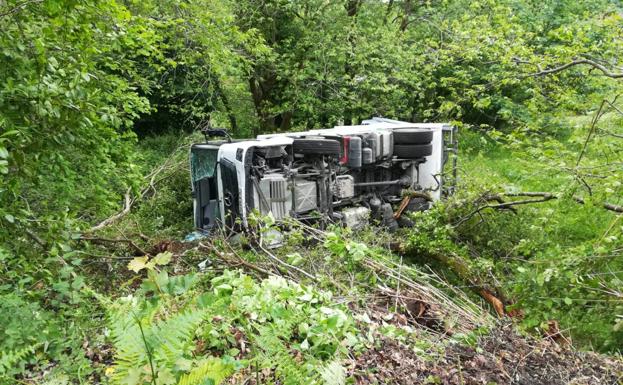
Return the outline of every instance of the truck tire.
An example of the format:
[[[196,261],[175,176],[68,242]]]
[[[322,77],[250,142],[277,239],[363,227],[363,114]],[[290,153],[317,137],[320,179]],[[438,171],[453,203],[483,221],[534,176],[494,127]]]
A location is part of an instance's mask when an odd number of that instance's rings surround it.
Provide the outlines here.
[[[432,144],[423,144],[415,145],[411,144],[409,145],[394,145],[394,155],[399,158],[412,159],[422,158],[428,156],[432,154]]]
[[[432,142],[433,136],[433,132],[428,130],[416,129],[395,129],[393,132],[394,144],[428,144]]]
[[[430,202],[423,198],[421,198],[415,197],[411,199],[409,203],[405,209],[406,212],[420,212],[428,210],[430,206]]]
[[[293,142],[293,150],[295,154],[326,155],[339,155],[341,146],[337,140],[325,139],[295,139]]]

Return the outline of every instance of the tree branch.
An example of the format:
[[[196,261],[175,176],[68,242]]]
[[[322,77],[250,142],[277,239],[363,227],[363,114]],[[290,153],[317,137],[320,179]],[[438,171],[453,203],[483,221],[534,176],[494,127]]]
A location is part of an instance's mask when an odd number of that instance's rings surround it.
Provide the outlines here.
[[[30,4],[41,3],[44,1],[42,0],[31,0],[29,1],[25,1],[21,3],[18,4],[12,8],[2,12],[0,12],[0,18],[6,16],[10,15],[19,11],[26,7],[26,6]]]
[[[474,216],[486,209],[510,209],[514,206],[536,203],[540,203],[555,199],[560,199],[560,196],[547,192],[520,192],[516,193],[507,193],[493,194],[484,196],[484,201],[501,201],[501,196],[516,197],[524,197],[539,198],[537,199],[531,199],[519,200],[494,204],[488,203],[477,208],[459,220],[454,226],[457,227],[466,222]],[[619,213],[623,213],[623,206],[605,202],[601,202],[601,207],[607,210]],[[585,199],[575,194],[571,199],[580,204],[585,204]]]
[[[533,197],[542,196],[540,197],[548,196],[553,197],[549,199],[559,199],[560,197],[547,192],[522,192],[518,193],[507,193],[503,195],[510,196],[526,196]],[[623,206],[610,203],[606,202],[601,203],[602,208],[619,213],[623,213]],[[580,204],[585,204],[585,200],[581,197],[575,194],[572,198],[574,201]]]
[[[96,243],[126,243],[130,246],[136,251],[142,255],[150,255],[146,252],[130,239],[114,239],[110,238],[92,237],[81,236],[79,239],[85,241]]]
[[[603,65],[593,60],[587,59],[577,59],[565,64],[555,67],[542,70],[539,70],[539,72],[528,74],[527,77],[535,77],[544,76],[560,72],[572,67],[580,65],[588,65],[602,72],[603,75],[612,78],[623,78],[623,73],[617,73],[613,72],[609,69]],[[528,64],[526,61],[516,60],[517,63]],[[534,65],[539,68],[535,63]]]
[[[623,213],[623,206],[619,205],[612,204],[607,202],[603,202],[601,205],[604,209],[612,211],[619,213]],[[585,203],[584,199],[578,196],[573,196],[573,200],[580,204],[585,204]]]
[[[92,232],[99,230],[115,222],[130,212],[132,205],[134,201],[130,195],[131,189],[128,189],[124,197],[124,207],[121,211],[106,219],[102,221],[98,224],[92,227],[89,231]]]
[[[492,209],[512,209],[513,206],[544,202],[558,198],[553,195],[548,193],[544,193],[544,195],[527,195],[525,196],[541,197],[538,199],[530,199],[507,202],[500,203],[496,204],[487,204],[479,207],[474,210],[464,217],[459,220],[454,226],[457,227],[466,222],[474,216],[484,210],[489,208]],[[495,194],[484,197],[488,201],[501,201],[500,194]]]

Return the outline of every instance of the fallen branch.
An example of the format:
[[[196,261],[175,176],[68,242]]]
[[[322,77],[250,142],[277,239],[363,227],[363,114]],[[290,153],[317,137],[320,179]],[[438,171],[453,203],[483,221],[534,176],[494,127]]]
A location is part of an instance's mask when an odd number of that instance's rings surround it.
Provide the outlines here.
[[[561,196],[546,192],[518,192],[516,193],[503,193],[488,195],[484,197],[484,201],[496,201],[500,202],[501,196],[516,197],[528,197],[541,198],[539,199],[531,199],[519,200],[494,204],[490,204],[488,203],[477,208],[458,221],[454,226],[457,227],[466,222],[474,216],[486,209],[510,209],[514,206],[546,202],[555,199],[560,199]],[[601,203],[601,207],[607,210],[619,213],[623,213],[623,206],[605,202]],[[580,204],[585,204],[585,199],[575,194],[571,199]]]
[[[236,253],[226,241],[224,244],[228,245],[233,254],[236,258],[236,263],[244,266],[250,269],[262,274],[266,276],[274,275],[274,274],[255,265],[245,260]],[[225,263],[232,264],[232,261],[210,244],[210,246],[199,242],[199,248],[205,251],[214,253],[215,255]]]
[[[129,239],[114,239],[110,238],[90,237],[82,236],[78,239],[85,241],[96,243],[126,243],[136,251],[142,255],[150,255],[136,244],[136,243]]]
[[[156,192],[156,185],[171,175],[168,174],[159,178],[157,177],[166,171],[174,170],[176,165],[171,163],[175,159],[174,155],[185,145],[182,144],[158,167],[145,176],[148,184],[134,197],[131,196],[132,189],[129,187],[124,196],[124,204],[123,209],[110,217],[102,221],[88,230],[88,232],[95,232],[117,221],[127,215],[131,210],[135,203],[148,197],[152,192],[152,194]]]
[[[519,193],[506,193],[503,195],[512,196],[528,196],[532,197],[541,196],[541,197],[548,196],[553,197],[550,199],[560,199],[560,196],[551,193],[545,192],[521,192]],[[623,206],[610,203],[604,202],[600,204],[602,208],[619,213],[623,213]],[[571,197],[574,201],[580,204],[586,204],[585,199],[577,195]]]
[[[486,204],[477,208],[464,217],[458,222],[453,226],[457,227],[466,222],[474,216],[482,211],[486,209],[513,209],[513,206],[522,205],[545,202],[556,198],[557,197],[549,193],[545,193],[542,195],[524,195],[527,196],[540,197],[540,199],[531,199],[512,201],[508,202],[504,202],[501,197],[502,194],[487,195],[485,198],[486,201],[496,201],[502,203],[494,204]]]
[[[132,189],[128,189],[124,197],[124,208],[119,212],[104,220],[95,226],[92,227],[88,232],[94,232],[99,230],[115,222],[129,213],[134,202],[130,194]]]
[[[406,209],[413,198],[420,198],[424,199],[429,202],[433,202],[432,198],[429,194],[415,191],[411,191],[404,195],[403,199],[397,211],[393,214],[394,219],[399,219],[405,209]]]
[[[501,292],[501,289],[482,281],[470,267],[464,259],[457,255],[451,255],[446,253],[442,254],[432,253],[429,256],[450,269],[461,280],[468,283],[470,288],[480,296],[493,307],[499,317],[505,316],[504,302],[495,295],[494,292]],[[418,252],[407,245],[402,245],[402,254],[409,257],[413,257]]]
[[[623,206],[619,205],[612,204],[607,202],[603,202],[601,205],[604,209],[612,211],[619,213],[623,213]],[[573,200],[580,204],[585,204],[585,203],[584,199],[578,196],[572,196]]]
[[[311,274],[305,271],[278,258],[269,251],[262,246],[258,245],[261,250],[274,261],[289,269],[294,270],[314,281],[317,281],[317,278]]]
[[[30,229],[26,228],[25,231],[26,234],[40,246],[43,248],[47,248],[47,245],[45,241]]]

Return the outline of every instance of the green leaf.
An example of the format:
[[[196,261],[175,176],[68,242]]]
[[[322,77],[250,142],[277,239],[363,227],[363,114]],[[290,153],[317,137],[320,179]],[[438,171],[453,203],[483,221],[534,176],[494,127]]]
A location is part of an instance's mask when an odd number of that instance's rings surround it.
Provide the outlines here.
[[[172,257],[172,253],[168,251],[165,252],[161,253],[160,253],[155,256],[152,261],[157,265],[165,265],[169,263],[171,261]]]
[[[344,385],[346,382],[346,371],[339,362],[333,361],[322,369],[321,376],[323,380],[325,385]]]
[[[147,267],[147,262],[149,258],[147,256],[144,256],[140,257],[136,257],[131,260],[128,264],[127,267],[128,269],[137,273],[143,269]]]

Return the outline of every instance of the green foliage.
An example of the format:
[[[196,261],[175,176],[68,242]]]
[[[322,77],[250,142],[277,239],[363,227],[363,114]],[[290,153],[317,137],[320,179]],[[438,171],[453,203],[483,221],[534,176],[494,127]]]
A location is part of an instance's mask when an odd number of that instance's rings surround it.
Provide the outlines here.
[[[207,383],[216,385],[222,383],[232,372],[232,366],[228,363],[213,357],[211,357],[198,363],[189,373],[184,375],[180,378],[179,385],[198,385]]]
[[[20,349],[13,350],[0,352],[0,376],[4,376],[6,373],[13,374],[17,374],[24,370],[25,363],[27,362],[26,359],[35,352],[36,345],[34,346],[27,346]]]
[[[135,295],[120,299],[108,305],[110,335],[115,347],[115,363],[109,372],[114,383],[143,384],[155,379],[158,384],[185,384],[220,383],[237,369],[247,365],[257,370],[270,369],[287,384],[319,383],[325,362],[345,354],[346,343],[354,339],[353,323],[342,308],[331,303],[329,295],[272,276],[258,284],[250,277],[229,270],[209,281],[209,292],[203,293],[185,285],[182,291],[161,292],[156,297],[148,297],[147,293],[153,293],[150,283],[155,277],[148,277]],[[254,348],[250,352],[242,342],[241,336]],[[186,276],[178,276],[176,282],[180,285]],[[220,358],[210,355],[212,351],[219,352]],[[233,356],[244,357],[244,360],[235,360]],[[294,349],[300,357],[293,356]]]
[[[515,303],[512,307],[521,314],[523,326],[529,330],[547,329],[547,321],[554,319],[560,322],[562,329],[568,330],[577,345],[605,350],[617,350],[622,336],[617,322],[621,309],[618,299],[621,265],[617,257],[621,242],[620,216],[600,206],[603,201],[620,202],[617,190],[610,182],[610,177],[620,178],[616,170],[596,180],[587,178],[593,197],[589,198],[585,191],[586,185],[579,180],[584,172],[581,167],[575,169],[575,176],[568,169],[577,162],[578,153],[590,127],[584,126],[570,136],[567,142],[548,143],[543,147],[519,145],[509,147],[509,138],[499,138],[497,143],[488,136],[465,130],[461,135],[464,150],[470,157],[462,159],[465,169],[459,194],[442,209],[435,209],[416,217],[416,230],[410,234],[410,242],[426,253],[436,249],[443,253],[458,253],[476,271],[495,278]],[[516,207],[516,213],[486,209],[464,221],[476,208],[486,204],[482,197],[499,191],[548,191],[559,195],[558,199]],[[621,155],[608,149],[611,142],[599,135],[592,139],[580,165],[587,165],[587,169],[596,170],[605,161],[596,154],[608,153],[612,160]],[[614,128],[609,118],[599,123],[600,130],[609,131]],[[579,194],[588,198],[582,206],[571,197]],[[555,155],[558,164],[550,163]],[[552,153],[547,147],[556,145]],[[522,198],[504,197],[509,200]]]
[[[160,301],[155,302],[145,300],[141,303],[135,298],[127,298],[109,306],[109,321],[111,336],[116,348],[115,363],[112,373],[112,382],[122,384],[138,384],[151,383],[154,378],[156,383],[165,385],[178,383],[183,384],[198,384],[208,381],[218,384],[233,371],[234,365],[224,359],[193,357],[193,340],[196,330],[208,313],[206,308],[199,308],[192,306],[173,310],[165,308],[166,304]]]
[[[142,35],[127,36],[127,18],[122,7],[113,2],[100,1],[97,7],[80,2],[55,1],[42,6],[30,5],[22,7],[15,2],[5,5],[19,9],[13,16],[0,18],[0,41],[3,48],[0,73],[0,126],[2,130],[2,152],[6,169],[0,198],[3,222],[0,233],[3,240],[14,244],[23,241],[28,244],[36,237],[22,233],[25,226],[45,242],[61,236],[76,216],[91,220],[115,209],[118,192],[135,185],[137,173],[133,163],[134,134],[127,130],[139,113],[148,109],[147,101],[136,93],[123,75],[125,60],[120,57],[121,52],[128,50],[126,42],[148,45]]]

